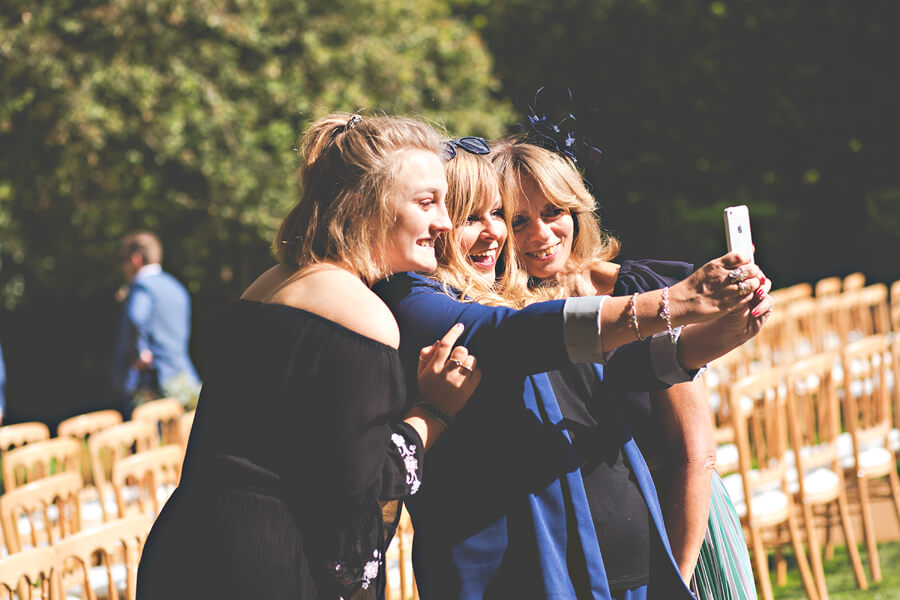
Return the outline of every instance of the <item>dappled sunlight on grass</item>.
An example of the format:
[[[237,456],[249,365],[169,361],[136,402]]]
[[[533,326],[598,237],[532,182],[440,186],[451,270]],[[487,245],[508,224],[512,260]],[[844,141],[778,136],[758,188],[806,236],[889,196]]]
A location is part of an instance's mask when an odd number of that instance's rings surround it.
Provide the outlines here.
[[[834,559],[824,562],[826,579],[830,600],[891,600],[900,599],[900,541],[878,544],[879,554],[883,577],[882,581],[878,583],[872,582],[867,555],[863,544],[859,545],[870,588],[865,592],[857,588],[845,547],[836,548]],[[792,556],[788,556],[789,571],[787,584],[783,588],[773,584],[774,596],[776,600],[798,600],[805,599],[806,595]]]

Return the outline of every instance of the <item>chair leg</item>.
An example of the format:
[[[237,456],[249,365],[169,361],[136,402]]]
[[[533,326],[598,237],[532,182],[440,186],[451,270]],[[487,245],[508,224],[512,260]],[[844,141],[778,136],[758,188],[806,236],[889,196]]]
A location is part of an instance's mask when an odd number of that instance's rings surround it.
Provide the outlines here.
[[[837,500],[844,536],[851,562],[859,589],[864,590],[868,589],[867,579],[865,575],[852,526],[847,499],[845,493],[841,491]]]
[[[775,547],[775,583],[780,587],[786,586],[787,576],[787,562],[785,558],[781,547]]]
[[[825,508],[825,519],[826,523],[825,534],[826,536],[824,546],[824,557],[826,561],[833,560],[835,552],[835,544],[831,534],[831,528],[830,524],[832,521],[832,504],[829,503]]]
[[[898,524],[900,524],[900,479],[898,479],[896,463],[888,473],[892,499],[894,507],[898,520]]]
[[[761,537],[761,533],[755,526],[748,527],[753,549],[753,558],[756,565],[756,574],[763,600],[774,600],[774,596],[772,588],[768,566],[768,558],[763,546]]]
[[[809,563],[801,541],[797,525],[793,515],[788,516],[788,525],[791,539],[802,580],[808,596],[809,600],[819,600],[816,584],[812,575]]]
[[[811,506],[807,504],[802,504],[802,509],[804,521],[807,532],[807,537],[809,549],[809,556],[813,574],[820,600],[829,600],[823,565],[818,540],[813,512]]]
[[[865,477],[857,477],[860,506],[863,527],[873,581],[880,582],[882,578],[880,563],[871,512],[871,508],[868,485],[868,482]]]

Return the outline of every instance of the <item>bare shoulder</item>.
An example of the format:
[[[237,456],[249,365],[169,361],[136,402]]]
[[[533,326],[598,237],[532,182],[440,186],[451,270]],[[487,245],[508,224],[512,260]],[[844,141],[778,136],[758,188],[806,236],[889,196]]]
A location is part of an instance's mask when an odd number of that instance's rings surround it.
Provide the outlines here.
[[[269,301],[299,308],[318,315],[369,338],[394,348],[399,347],[399,329],[391,311],[377,295],[354,274],[339,268],[314,268],[298,272],[272,295]]]

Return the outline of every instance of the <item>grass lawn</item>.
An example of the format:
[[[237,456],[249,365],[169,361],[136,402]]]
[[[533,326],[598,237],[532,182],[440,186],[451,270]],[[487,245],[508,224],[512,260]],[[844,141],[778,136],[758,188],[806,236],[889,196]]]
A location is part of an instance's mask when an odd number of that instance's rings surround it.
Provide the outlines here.
[[[824,565],[830,600],[900,600],[900,541],[886,543],[879,543],[879,554],[883,580],[878,583],[872,583],[867,558],[863,543],[859,545],[867,578],[869,579],[869,589],[863,592],[857,588],[845,547],[836,547],[835,558]],[[792,561],[792,557],[788,557],[789,563],[787,586],[781,587],[773,584],[775,600],[795,600],[807,599],[796,566]]]

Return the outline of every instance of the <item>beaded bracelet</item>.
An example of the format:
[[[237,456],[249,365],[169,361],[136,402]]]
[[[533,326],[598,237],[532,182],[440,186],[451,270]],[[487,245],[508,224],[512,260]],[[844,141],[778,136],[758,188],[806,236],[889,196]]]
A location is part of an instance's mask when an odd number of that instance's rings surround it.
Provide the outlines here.
[[[666,324],[666,328],[671,340],[674,342],[676,339],[676,335],[672,326],[669,302],[669,288],[665,287],[662,291],[662,297],[660,302],[660,306],[658,314],[659,318],[664,320]]]
[[[419,401],[414,404],[443,425],[446,430],[453,424],[454,418],[437,406],[431,403],[424,401]]]
[[[640,333],[638,321],[636,302],[637,302],[638,293],[634,293],[631,297],[628,307],[629,324],[635,333],[638,341],[643,341],[644,337]]]

